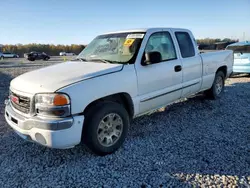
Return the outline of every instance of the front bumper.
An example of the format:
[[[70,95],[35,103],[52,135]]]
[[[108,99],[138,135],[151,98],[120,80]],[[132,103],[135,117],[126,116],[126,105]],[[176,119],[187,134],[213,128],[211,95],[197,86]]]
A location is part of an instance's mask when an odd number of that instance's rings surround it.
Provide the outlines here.
[[[48,147],[61,149],[70,148],[80,143],[81,140],[82,130],[84,119],[84,115],[74,116],[65,118],[49,119],[40,118],[36,116],[30,117],[25,117],[17,113],[12,107],[9,101],[7,99],[5,110],[5,118],[7,122],[15,131],[19,136],[26,140],[38,143]]]

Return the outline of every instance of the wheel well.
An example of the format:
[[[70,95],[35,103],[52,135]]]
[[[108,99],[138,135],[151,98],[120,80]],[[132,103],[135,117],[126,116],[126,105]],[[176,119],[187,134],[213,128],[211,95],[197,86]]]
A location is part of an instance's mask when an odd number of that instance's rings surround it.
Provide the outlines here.
[[[106,101],[109,101],[118,103],[124,106],[124,107],[127,111],[129,115],[130,119],[132,119],[134,115],[134,107],[133,102],[129,94],[127,93],[116,93],[118,94],[113,94],[96,100],[92,102],[84,109],[83,114],[85,115],[88,110],[94,106],[96,106],[98,103]]]
[[[227,74],[227,66],[222,66],[220,67],[219,67],[216,73],[220,71],[222,71],[224,74],[226,78]]]

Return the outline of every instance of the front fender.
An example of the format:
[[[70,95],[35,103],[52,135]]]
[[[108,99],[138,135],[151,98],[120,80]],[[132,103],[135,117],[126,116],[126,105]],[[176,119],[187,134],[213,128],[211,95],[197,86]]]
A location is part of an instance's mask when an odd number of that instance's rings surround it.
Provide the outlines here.
[[[137,79],[135,70],[133,65],[125,65],[122,71],[117,72],[85,80],[76,83],[65,87],[58,90],[58,92],[62,92],[66,93],[70,96],[71,100],[71,114],[78,114],[84,111],[84,110],[90,103],[99,99],[113,94],[122,93],[128,93],[132,99],[132,100],[136,97],[137,93]]]

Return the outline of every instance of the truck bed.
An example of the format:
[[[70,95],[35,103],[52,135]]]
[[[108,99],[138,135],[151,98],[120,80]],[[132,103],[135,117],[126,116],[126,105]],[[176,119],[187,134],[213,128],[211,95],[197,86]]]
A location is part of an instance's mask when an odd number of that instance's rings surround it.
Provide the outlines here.
[[[216,51],[212,52],[202,53],[200,54],[203,64],[202,62],[203,68],[202,67],[203,75],[203,81],[202,88],[205,89],[210,88],[212,85],[210,79],[214,79],[214,78],[216,71],[219,67],[226,66],[227,68],[227,72],[226,77],[229,77],[232,72],[233,68],[233,51],[229,50],[222,50],[220,51]]]

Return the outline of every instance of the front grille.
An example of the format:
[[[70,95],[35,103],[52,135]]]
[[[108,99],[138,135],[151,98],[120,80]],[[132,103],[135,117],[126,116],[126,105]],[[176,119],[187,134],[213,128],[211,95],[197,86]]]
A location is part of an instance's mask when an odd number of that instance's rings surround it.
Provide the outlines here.
[[[14,108],[24,113],[28,114],[30,111],[31,104],[30,103],[30,98],[28,97],[22,96],[15,93],[11,92],[11,95],[16,97],[18,98],[18,102],[13,102],[11,99],[11,103]]]

